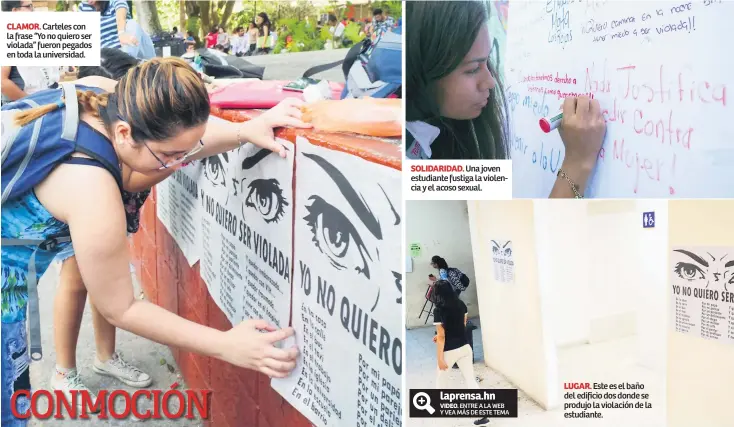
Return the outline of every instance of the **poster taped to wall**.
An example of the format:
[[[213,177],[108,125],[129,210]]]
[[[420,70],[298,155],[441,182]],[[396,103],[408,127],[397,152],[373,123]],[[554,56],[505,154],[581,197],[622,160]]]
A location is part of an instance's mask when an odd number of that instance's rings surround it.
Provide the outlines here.
[[[491,240],[494,272],[495,281],[502,283],[514,283],[514,272],[515,268],[514,263],[512,241]]]
[[[673,296],[669,310],[676,333],[677,332],[734,345],[734,247],[679,247],[673,249],[670,256],[671,266],[670,274]]]
[[[188,264],[192,266],[199,261],[200,253],[200,203],[198,199],[198,180],[202,170],[201,162],[195,161],[173,173],[173,175],[156,185],[156,195],[157,217],[166,228],[176,242],[187,260]]]
[[[313,423],[321,427],[344,426],[397,427],[402,425],[401,395],[402,359],[402,291],[401,230],[402,220],[401,197],[401,171],[369,162],[358,157],[313,145],[307,139],[299,137],[296,144],[298,175],[309,178],[296,181],[297,200],[294,231],[295,257],[293,291],[293,325],[300,354],[297,366],[289,378],[272,380],[272,387]]]
[[[201,259],[200,272],[214,301],[234,325],[245,319],[264,319],[278,328],[287,327],[290,315],[292,224],[292,210],[293,144],[285,140],[277,139],[287,150],[287,158],[283,159],[276,154],[249,144],[239,149],[203,160],[203,171],[199,186],[202,206]]]

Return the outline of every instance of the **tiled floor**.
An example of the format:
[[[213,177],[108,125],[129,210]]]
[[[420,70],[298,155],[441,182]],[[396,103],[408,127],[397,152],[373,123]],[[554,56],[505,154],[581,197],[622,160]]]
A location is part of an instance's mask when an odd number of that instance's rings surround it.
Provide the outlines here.
[[[559,350],[559,389],[565,381],[577,382],[580,378],[592,382],[643,382],[646,386],[645,392],[650,394],[653,409],[641,410],[607,410],[603,419],[571,420],[564,418],[563,407],[550,411],[545,411],[519,389],[518,418],[492,419],[490,426],[539,427],[614,427],[620,426],[635,427],[665,427],[665,392],[664,373],[643,368],[636,363],[634,356],[634,337],[621,340],[592,345],[583,345]],[[435,345],[432,341],[435,329],[430,327],[406,331],[407,388],[434,388],[436,375]],[[482,357],[481,328],[474,331],[475,374],[481,378],[480,388],[517,388],[504,377],[483,364]],[[406,427],[456,427],[473,426],[473,419],[409,419]],[[451,388],[464,388],[463,379],[458,370],[451,370]],[[478,319],[472,319],[475,324],[480,325]]]

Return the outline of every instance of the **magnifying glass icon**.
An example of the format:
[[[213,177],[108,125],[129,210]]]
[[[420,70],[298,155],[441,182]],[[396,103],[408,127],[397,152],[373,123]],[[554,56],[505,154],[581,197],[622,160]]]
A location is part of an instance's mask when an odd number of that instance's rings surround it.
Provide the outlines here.
[[[413,404],[415,408],[419,410],[423,410],[427,411],[431,415],[435,413],[435,409],[430,405],[431,401],[430,396],[424,392],[420,392],[413,396]]]

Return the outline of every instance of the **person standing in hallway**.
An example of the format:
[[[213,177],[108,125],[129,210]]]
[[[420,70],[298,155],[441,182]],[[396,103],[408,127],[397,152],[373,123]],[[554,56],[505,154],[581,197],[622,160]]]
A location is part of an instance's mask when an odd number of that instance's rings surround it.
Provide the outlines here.
[[[431,260],[431,266],[439,270],[439,279],[447,281],[451,284],[457,296],[458,296],[467,288],[462,282],[463,272],[457,268],[450,268],[445,259],[439,256],[433,256]],[[468,277],[466,282],[468,285]]]
[[[436,306],[434,310],[434,322],[437,332],[436,339],[437,361],[438,367],[437,372],[436,387],[440,389],[451,388],[448,382],[449,373],[448,368],[455,363],[458,365],[467,387],[471,389],[478,389],[479,386],[475,378],[473,366],[473,352],[466,335],[466,324],[468,320],[468,311],[466,305],[458,297],[451,284],[445,280],[438,280],[434,285],[434,291],[436,295]],[[485,425],[490,422],[486,417],[475,421],[474,425]]]

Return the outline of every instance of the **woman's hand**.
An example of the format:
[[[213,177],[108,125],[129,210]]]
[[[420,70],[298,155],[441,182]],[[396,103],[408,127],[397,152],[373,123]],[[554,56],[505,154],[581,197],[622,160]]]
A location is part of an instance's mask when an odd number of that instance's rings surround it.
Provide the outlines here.
[[[119,36],[120,43],[123,45],[131,45],[135,46],[138,45],[138,41],[136,37],[134,35],[127,33],[120,33]]]
[[[294,347],[287,350],[276,348],[274,344],[294,335],[294,330],[291,328],[277,329],[263,320],[246,320],[225,333],[224,343],[225,347],[221,352],[221,359],[240,367],[256,370],[272,378],[286,378],[295,367],[298,350]]]
[[[563,105],[563,117],[559,132],[565,147],[564,163],[579,169],[590,170],[595,166],[605,135],[606,125],[598,101],[584,96],[576,98],[565,98]]]
[[[578,188],[575,192],[567,181],[559,177],[556,181],[549,198],[571,198],[576,196],[577,190],[582,197],[586,188],[588,179],[596,164],[606,131],[606,125],[598,101],[583,96],[576,98],[565,98],[563,106],[563,117],[559,132],[565,147],[565,155],[561,168],[566,175]]]
[[[438,369],[444,371],[448,369],[448,366],[443,358],[440,358],[438,361]]]
[[[243,123],[242,138],[258,146],[278,153],[282,157],[286,157],[286,152],[284,147],[275,141],[274,129],[279,127],[312,128],[311,124],[306,123],[301,120],[302,113],[300,108],[304,106],[305,102],[297,98],[286,98],[277,105],[253,120]]]

